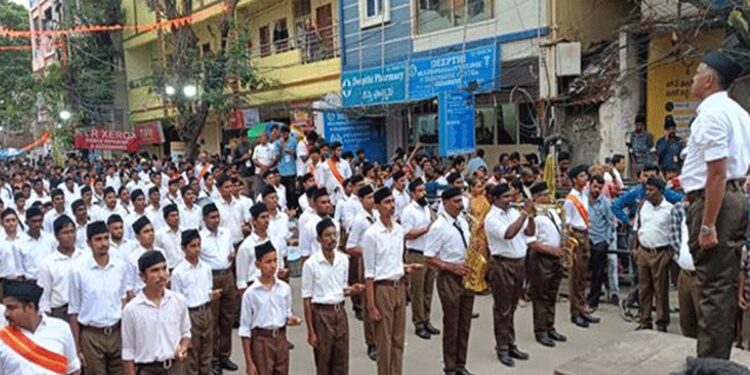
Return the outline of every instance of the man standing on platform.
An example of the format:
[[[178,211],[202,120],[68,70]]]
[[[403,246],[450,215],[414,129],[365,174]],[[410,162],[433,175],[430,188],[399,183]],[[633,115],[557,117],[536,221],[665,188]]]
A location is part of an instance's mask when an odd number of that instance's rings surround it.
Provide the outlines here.
[[[687,145],[687,152],[680,179],[690,203],[688,210],[689,244],[694,259],[700,299],[699,305],[702,315],[699,319],[698,330],[697,353],[699,357],[729,358],[734,336],[734,323],[741,252],[744,243],[747,223],[746,206],[742,186],[750,161],[750,116],[739,104],[729,97],[727,90],[733,81],[742,74],[743,68],[730,56],[723,52],[709,52],[704,56],[695,73],[691,89],[693,95],[701,99]]]

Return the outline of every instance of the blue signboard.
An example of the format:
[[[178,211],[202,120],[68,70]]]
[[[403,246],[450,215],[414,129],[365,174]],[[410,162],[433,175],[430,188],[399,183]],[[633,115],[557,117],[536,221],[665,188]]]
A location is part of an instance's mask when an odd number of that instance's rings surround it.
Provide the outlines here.
[[[409,64],[408,96],[411,101],[432,98],[443,92],[465,90],[472,85],[476,85],[475,92],[488,92],[494,89],[500,73],[500,68],[497,62],[497,52],[495,44],[461,52],[446,54],[412,60]]]
[[[387,160],[386,153],[386,135],[384,126],[379,126],[369,119],[350,119],[344,114],[337,112],[324,112],[324,135],[327,140],[331,142],[339,141],[343,144],[345,150],[354,152],[358,149],[363,149],[368,159],[378,161],[382,163]]]
[[[405,86],[406,88],[406,80],[405,65],[401,63],[361,70],[342,73],[341,86],[341,91],[344,107],[375,105],[380,104],[404,102],[406,99]]]
[[[439,93],[438,100],[439,122],[438,132],[440,156],[449,156],[474,152],[476,147],[475,134],[474,100],[473,95],[465,91],[445,92]]]

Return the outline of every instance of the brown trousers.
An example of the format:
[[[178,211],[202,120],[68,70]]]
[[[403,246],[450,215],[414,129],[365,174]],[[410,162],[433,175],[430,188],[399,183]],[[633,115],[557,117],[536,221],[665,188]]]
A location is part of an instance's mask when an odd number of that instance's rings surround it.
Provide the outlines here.
[[[747,225],[746,203],[740,182],[727,182],[725,195],[715,224],[718,242],[718,247],[706,250],[699,249],[698,241],[705,203],[702,197],[692,197],[688,207],[687,218],[689,229],[689,245],[694,259],[699,297],[699,306],[701,314],[699,318],[697,339],[697,353],[699,357],[729,358],[734,336],[734,325],[738,292],[737,292],[741,258],[741,249],[745,242],[745,232]]]
[[[254,331],[251,338],[251,346],[253,361],[257,369],[258,375],[287,375],[289,372],[289,354],[288,343],[286,337],[285,332],[281,332],[275,337],[259,335]]]
[[[539,338],[545,334],[554,330],[556,299],[563,276],[563,269],[560,258],[553,256],[532,251],[529,255],[530,261],[530,287],[532,300],[533,314],[533,326],[535,337]]]
[[[494,303],[493,308],[494,332],[496,344],[496,351],[501,352],[507,352],[515,346],[514,314],[522,291],[525,270],[524,267],[524,258],[515,259],[493,256],[490,262],[488,275]]]
[[[317,375],[347,375],[349,372],[349,333],[347,315],[343,304],[337,305],[316,305],[313,305],[313,324],[318,341],[318,348],[314,350],[314,356]]]
[[[238,311],[239,299],[234,275],[228,270],[219,274],[215,273],[213,277],[213,288],[222,290],[220,299],[213,301],[211,308],[213,317],[214,327],[213,339],[214,343],[213,354],[214,360],[222,360],[230,357],[232,350],[232,330]]]
[[[188,374],[188,367],[185,362],[173,361],[172,365],[168,369],[163,366],[159,365],[149,365],[145,366],[136,364],[136,375],[184,375]],[[210,374],[210,370],[209,372],[203,372],[200,374]]]
[[[51,308],[51,310],[49,316],[64,320],[64,321],[68,322],[70,321],[70,317],[68,313],[67,314],[68,306],[67,304],[56,308]]]
[[[468,343],[471,326],[474,298],[474,294],[466,290],[463,286],[463,277],[443,271],[438,274],[437,281],[437,288],[443,311],[443,350],[444,372],[451,373],[465,369],[467,358]]]
[[[189,375],[204,374],[210,374],[212,370],[212,364],[214,340],[213,341],[214,327],[212,312],[208,307],[204,309],[191,311],[189,313],[191,324],[191,342],[192,346],[189,352],[187,371]]]
[[[381,316],[381,320],[375,324],[376,344],[378,352],[377,355],[377,370],[378,375],[401,375],[403,367],[403,356],[405,335],[406,303],[406,285],[402,283],[396,286],[375,285],[375,304]]]
[[[699,295],[696,283],[695,273],[681,270],[679,274],[677,283],[678,288],[679,317],[681,329],[684,336],[692,338],[697,338],[698,324],[700,315],[699,302]]]
[[[570,312],[571,316],[584,314],[586,283],[587,275],[589,271],[590,247],[588,234],[573,230],[571,235],[579,241],[579,246],[575,249],[573,259],[573,264],[568,276],[569,288]]]
[[[655,300],[656,310],[656,326],[660,328],[666,328],[670,321],[668,291],[669,293],[669,282],[668,271],[669,263],[673,255],[673,251],[669,250],[650,252],[639,246],[636,258],[639,288],[639,307],[640,323],[643,325],[652,325],[652,301]]]
[[[124,371],[121,354],[122,341],[121,336],[121,331],[119,327],[114,328],[111,332],[105,333],[97,329],[81,326],[80,331],[80,343],[86,364],[83,368],[83,372],[89,375],[111,375],[124,374]]]
[[[364,280],[360,280],[360,269],[359,265],[362,260],[361,254],[360,256],[349,256],[350,264],[348,274],[348,281],[349,285],[353,285],[356,283],[364,283]],[[352,302],[352,306],[355,311],[366,311],[366,307],[363,303],[364,298],[361,293],[350,297]],[[342,243],[343,241],[343,233],[342,235]]]
[[[430,318],[431,306],[435,281],[436,271],[432,268],[426,266],[410,275],[410,292],[412,316],[412,321],[415,326],[430,323]],[[412,250],[408,250],[405,256],[406,263],[412,263],[425,264],[423,253]]]
[[[363,309],[363,322],[365,342],[367,346],[376,346],[376,341],[375,324],[370,317],[367,311],[367,293],[361,293],[361,301]],[[358,281],[363,284],[365,283],[363,258],[360,256],[357,260]],[[351,262],[350,265],[351,268]]]

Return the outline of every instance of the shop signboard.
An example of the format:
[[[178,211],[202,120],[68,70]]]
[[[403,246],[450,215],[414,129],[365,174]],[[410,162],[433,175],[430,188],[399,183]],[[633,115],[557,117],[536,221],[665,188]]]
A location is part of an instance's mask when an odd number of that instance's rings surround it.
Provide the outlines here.
[[[438,97],[439,127],[438,136],[440,156],[450,156],[474,152],[476,147],[474,123],[474,99],[472,94],[462,91],[457,91],[453,92],[441,92]]]
[[[358,149],[363,149],[369,160],[373,160],[381,162],[386,162],[386,141],[385,128],[376,124],[370,119],[365,118],[361,119],[353,119],[340,112],[331,111],[322,113],[324,121],[324,137],[331,142],[337,141],[342,143],[346,151],[350,151],[354,152]]]

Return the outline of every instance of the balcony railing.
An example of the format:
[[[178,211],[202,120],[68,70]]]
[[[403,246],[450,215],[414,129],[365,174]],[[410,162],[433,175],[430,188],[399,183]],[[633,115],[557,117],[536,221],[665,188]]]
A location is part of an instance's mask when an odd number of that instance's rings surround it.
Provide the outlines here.
[[[302,30],[297,31],[295,35],[284,38],[273,39],[273,35],[271,35],[268,42],[262,43],[258,46],[250,46],[250,57],[254,59],[268,57],[277,54],[287,53],[293,51],[297,51],[303,64],[316,62],[340,56],[337,28],[336,24],[327,27],[308,31]]]

